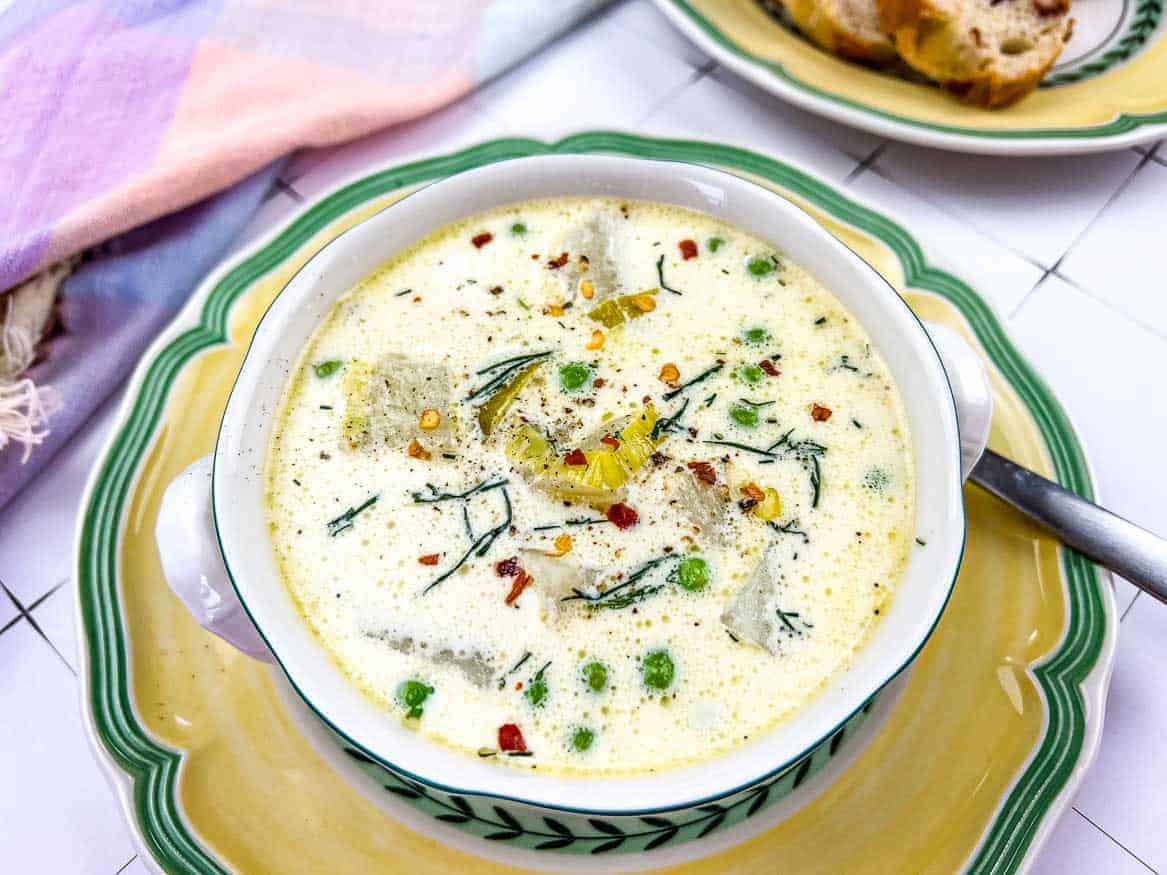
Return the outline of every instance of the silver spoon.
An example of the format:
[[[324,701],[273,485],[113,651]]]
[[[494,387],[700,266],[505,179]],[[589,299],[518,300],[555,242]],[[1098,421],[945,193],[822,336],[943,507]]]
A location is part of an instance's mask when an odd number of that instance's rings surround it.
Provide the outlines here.
[[[1167,603],[1167,541],[991,451],[987,449],[973,468],[969,479],[1011,505],[1049,531],[1062,542],[1113,571],[1162,602]]]

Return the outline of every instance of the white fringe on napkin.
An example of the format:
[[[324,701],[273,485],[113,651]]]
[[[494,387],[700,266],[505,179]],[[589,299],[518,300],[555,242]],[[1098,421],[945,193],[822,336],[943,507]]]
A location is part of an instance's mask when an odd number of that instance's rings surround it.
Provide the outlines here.
[[[12,380],[0,376],[0,452],[12,441],[23,445],[22,465],[27,462],[34,446],[41,444],[49,433],[47,426],[49,416],[60,407],[60,399],[50,386],[39,387],[29,378]],[[35,357],[35,341],[28,330],[12,323],[13,301],[9,299],[4,321],[0,328],[0,374],[19,375],[30,367]]]

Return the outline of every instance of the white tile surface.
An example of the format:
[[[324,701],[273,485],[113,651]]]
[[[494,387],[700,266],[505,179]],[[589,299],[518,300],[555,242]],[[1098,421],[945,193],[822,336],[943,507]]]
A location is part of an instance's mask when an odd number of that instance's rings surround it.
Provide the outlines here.
[[[1149,269],[1155,264],[1161,265],[1167,250],[1167,167],[1149,160],[1140,168],[1130,184],[1109,205],[1059,267],[1059,273],[1090,290],[1092,294],[1167,338],[1167,293],[1162,270]]]
[[[30,611],[32,617],[61,657],[76,674],[77,668],[77,643],[74,618],[76,595],[76,583],[72,578],[47,596]]]
[[[470,97],[422,118],[361,139],[345,146],[306,150],[295,155],[281,175],[297,195],[308,200],[358,173],[366,173],[375,168],[414,155],[453,151],[460,147],[507,134],[503,124],[484,111],[476,98]]]
[[[5,627],[19,615],[19,611],[15,606],[6,592],[0,590],[0,630]]]
[[[827,141],[856,160],[868,158],[879,145],[888,142],[870,133],[846,126],[806,111],[774,96],[722,67],[718,67],[710,73],[713,78],[750,99],[751,105],[746,114],[752,118],[763,119],[772,115],[781,117],[789,127],[808,131]],[[718,137],[723,114],[719,113],[711,117],[710,136]],[[780,147],[784,144],[780,138],[770,141],[771,148]]]
[[[619,8],[601,14],[482,90],[478,99],[515,132],[544,137],[557,137],[574,130],[590,128],[632,128],[641,122],[661,102],[695,75],[694,67],[622,22]],[[636,63],[623,63],[634,58]]]
[[[678,30],[672,27],[651,0],[633,0],[617,5],[610,14],[616,27],[625,27],[652,43],[669,54],[679,58],[694,68],[701,67],[710,61],[710,57],[689,40]]]
[[[759,106],[757,101],[711,76],[704,76],[689,87],[674,94],[650,115],[642,127],[649,133],[667,136],[714,140],[748,148],[800,166],[832,181],[840,181],[857,167],[857,161],[814,132],[800,125],[800,120],[786,112],[775,112],[771,106]]]
[[[1062,817],[1048,843],[1046,852],[1042,854],[1031,871],[1030,875],[1067,875],[1071,873],[1095,873],[1109,875],[1146,875],[1150,869],[1075,811],[1070,810]]]
[[[1158,374],[1167,343],[1137,322],[1164,332],[1164,165],[1157,155],[1099,216],[1143,155],[1133,150],[1086,158],[1011,160],[961,156],[892,144],[875,165],[892,180],[864,171],[846,183],[855,193],[892,212],[1007,315],[1023,349],[1064,400],[1081,427],[1107,503],[1167,534],[1161,443],[1167,421],[1167,393]],[[239,244],[295,210],[298,197],[312,197],[357,171],[422,152],[448,151],[498,134],[550,137],[586,127],[643,129],[738,143],[841,180],[879,145],[878,139],[808,115],[715,68],[645,0],[616,5],[476,95],[433,115],[345,147],[308,151],[296,157],[284,173],[292,188],[271,193]],[[145,875],[150,870],[131,846],[115,802],[89,754],[78,712],[71,584],[50,595],[32,611],[48,642],[21,619],[0,636],[0,870],[15,872]],[[1135,601],[1120,629],[1119,653],[1099,759],[1071,811],[1062,818],[1034,871],[1040,874],[1147,872],[1138,858],[1167,871],[1167,797],[1161,789],[1167,781],[1167,696],[1161,679],[1167,674],[1167,610],[1144,595]],[[0,578],[29,605],[70,574],[70,550],[77,500],[111,417],[108,406],[20,499],[0,515]],[[1052,276],[1030,293],[1042,272],[1026,259],[1050,266],[1069,251],[1060,268],[1081,290]],[[0,629],[17,610],[0,593]],[[1119,608],[1130,606],[1135,590],[1123,583]]]
[[[0,776],[0,833],[3,837],[3,858],[8,872],[50,875],[110,875],[136,853],[112,791],[93,758],[82,728],[76,678],[24,619],[0,636]]]
[[[1010,326],[1022,350],[1053,388],[1073,418],[1089,454],[1102,497],[1110,508],[1161,535],[1167,535],[1167,505],[1163,500],[1165,481],[1163,462],[1164,425],[1167,421],[1167,384],[1150,362],[1167,362],[1167,343],[1052,274],[1023,304]],[[1120,612],[1134,595],[1129,583],[1117,582]]]
[[[970,223],[989,236],[1050,268],[1060,259],[1142,158],[1132,150],[1085,156],[1029,158],[1006,158],[953,154],[902,144],[891,144],[876,162],[888,176],[926,199]]]
[[[1076,805],[1091,820],[1158,871],[1167,870],[1167,832],[1162,828],[1167,819],[1167,795],[1163,791],[1163,776],[1167,775],[1167,745],[1163,744],[1167,725],[1167,689],[1162,681],[1167,674],[1167,610],[1150,598],[1142,595],[1132,608],[1121,626],[1115,671],[1111,685],[1103,741],[1097,761],[1078,795]]]
[[[1041,279],[1043,271],[1014,252],[981,233],[971,225],[938,208],[876,172],[868,169],[856,177],[849,186],[850,190],[870,201],[876,208],[890,212],[919,240],[928,247],[931,258],[944,258],[946,268],[969,280],[1003,318],[1013,311]]]
[[[89,473],[105,440],[105,433],[120,399],[120,393],[97,411],[80,435],[63,448],[36,480],[27,485],[14,501],[0,511],[0,579],[25,606],[30,604],[70,574],[75,526],[79,504]]]

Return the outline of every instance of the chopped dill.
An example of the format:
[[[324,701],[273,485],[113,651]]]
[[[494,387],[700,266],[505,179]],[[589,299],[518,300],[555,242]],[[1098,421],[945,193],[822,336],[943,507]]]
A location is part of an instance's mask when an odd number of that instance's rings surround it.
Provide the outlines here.
[[[805,630],[813,628],[813,625],[802,619],[798,612],[786,612],[780,608],[775,611],[782,624],[789,630],[791,634],[801,636]],[[798,629],[790,619],[797,620],[804,629]]]
[[[474,372],[479,376],[487,376],[486,382],[481,386],[471,391],[465,400],[485,399],[507,384],[514,375],[532,363],[544,360],[552,355],[554,351],[548,350],[542,352],[518,355],[489,365]]]
[[[506,683],[505,679],[523,666],[532,655],[531,651],[525,651],[519,660],[508,670],[500,677],[498,684],[498,689],[503,689]]]
[[[647,561],[630,573],[624,581],[602,593],[594,594],[585,593],[578,589],[572,588],[573,595],[562,598],[561,601],[584,600],[590,609],[598,609],[603,608],[620,609],[645,599],[663,589],[663,584],[639,587],[635,586],[647,575],[663,563],[682,558],[674,554],[665,554]]]
[[[657,273],[660,287],[667,291],[676,295],[682,295],[682,292],[669,286],[666,282],[664,277],[663,266],[665,258],[664,254],[662,254],[656,263]]]
[[[354,526],[353,520],[360,514],[378,501],[380,495],[373,495],[360,505],[349,509],[333,519],[327,522],[327,529],[329,537],[335,537]]]
[[[766,449],[755,447],[733,441],[721,440],[704,440],[702,443],[712,445],[725,446],[765,457],[775,458],[777,455]]]
[[[745,398],[739,398],[738,403],[746,405],[753,408],[758,409],[770,406],[776,403],[775,401],[756,402]]]
[[[545,524],[533,527],[532,531],[538,532],[558,529],[568,527],[611,523],[607,518],[573,518],[560,523]]]
[[[394,297],[401,297],[406,295],[412,293],[412,288],[407,288],[403,290],[394,294]]]
[[[319,409],[323,410],[327,410],[329,411],[333,409],[334,408],[330,405],[321,404],[320,406],[319,404]]]
[[[475,539],[466,551],[453,566],[444,572],[422,590],[421,595],[425,595],[446,580],[461,568],[472,556],[480,558],[486,555],[498,538],[509,529],[513,516],[513,510],[508,491],[505,485],[507,481],[496,481],[504,500],[504,518],[501,522]]]
[[[923,539],[919,537],[915,537],[915,542],[920,546],[926,546],[927,542]]]
[[[658,440],[662,434],[681,430],[680,421],[684,414],[690,401],[686,398],[681,406],[670,416],[658,419],[651,431],[650,436],[653,441]]]
[[[707,408],[715,401],[717,397],[717,393],[714,393],[709,396],[703,401],[703,406]]]
[[[768,521],[768,525],[777,533],[782,534],[790,534],[802,537],[804,543],[809,543],[810,539],[807,533],[799,528],[799,520],[795,518],[781,525],[774,521]]]
[[[521,297],[517,299],[518,305],[524,310],[530,310],[530,307]]]
[[[814,321],[814,325],[819,326],[824,325],[827,321],[827,316],[821,316]]]
[[[852,417],[851,422],[854,427],[858,429],[862,429],[865,427],[856,419]]]
[[[676,388],[662,395],[663,400],[668,401],[687,390],[689,388],[704,381],[723,368],[723,363],[719,362],[694,377]]]
[[[510,481],[503,479],[493,481],[484,480],[464,492],[454,493],[440,491],[433,483],[425,483],[428,493],[422,492],[416,492],[410,493],[414,503],[437,503],[449,500],[459,500],[467,498],[477,493],[484,492],[503,487]]]

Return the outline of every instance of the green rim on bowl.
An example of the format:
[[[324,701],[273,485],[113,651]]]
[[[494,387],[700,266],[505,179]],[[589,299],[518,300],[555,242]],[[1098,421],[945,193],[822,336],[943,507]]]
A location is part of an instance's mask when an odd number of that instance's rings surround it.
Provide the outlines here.
[[[134,711],[128,669],[127,635],[120,609],[118,589],[118,544],[136,474],[150,447],[172,385],[185,364],[204,349],[228,343],[228,317],[232,305],[246,289],[337,218],[376,197],[496,161],[536,154],[599,152],[702,163],[768,180],[884,243],[899,259],[907,285],[939,295],[960,310],[991,360],[1013,388],[1037,424],[1058,481],[1088,499],[1094,494],[1083,453],[1062,407],[1012,345],[990,308],[961,279],[926,264],[922,248],[902,227],[802,171],[756,153],[715,143],[647,138],[622,133],[598,131],[575,135],[551,144],[529,139],[502,139],[380,171],[338,189],[307,208],[271,240],[224,273],[206,294],[197,326],[181,332],[154,353],[140,374],[140,390],[130,400],[92,479],[80,524],[77,562],[88,702],[93,726],[106,752],[132,780],[135,818],[152,854],[162,866],[172,871],[223,872],[192,835],[180,812],[176,784],[183,753],[159,745],[143,728]],[[1107,632],[1099,571],[1076,552],[1061,551],[1068,598],[1067,624],[1060,645],[1032,671],[1048,705],[1043,738],[1002,804],[969,867],[973,872],[1014,871],[1020,864],[1046,812],[1066,784],[1081,753],[1086,729],[1085,702],[1080,688],[1097,661]]]

